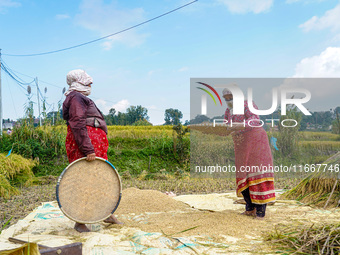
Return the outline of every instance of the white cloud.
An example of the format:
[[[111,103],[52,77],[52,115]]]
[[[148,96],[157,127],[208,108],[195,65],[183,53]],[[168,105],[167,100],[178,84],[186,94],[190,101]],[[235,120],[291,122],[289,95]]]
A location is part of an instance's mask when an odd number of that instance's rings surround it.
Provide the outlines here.
[[[318,78],[340,78],[340,47],[329,47],[318,55],[307,58],[302,59],[296,66],[295,73],[291,78],[315,78],[313,79],[288,79],[280,86],[285,88],[294,87],[304,88],[310,91],[313,97],[325,101],[329,98],[331,98],[338,94],[339,94],[339,87],[338,83],[339,79],[328,79],[326,84],[323,79],[315,79]],[[319,103],[322,101],[318,101]]]
[[[69,19],[71,17],[67,14],[58,14],[54,17],[59,20]]]
[[[101,44],[105,50],[109,50],[113,47],[112,46],[113,43],[111,39],[110,41],[106,41]]]
[[[151,106],[147,106],[145,107],[149,110],[155,110],[158,108],[154,105],[149,105]]]
[[[155,69],[148,71],[147,74],[149,77],[155,75],[156,74],[160,74],[158,73],[162,72],[162,69]]]
[[[329,28],[333,31],[336,31],[340,29],[340,24],[339,20],[340,16],[340,4],[337,5],[337,6],[330,10],[326,11],[324,15],[320,17],[314,16],[310,19],[308,20],[304,23],[299,26],[302,29],[306,32],[308,32],[312,30],[320,30],[324,29]]]
[[[14,7],[18,7],[22,5],[18,2],[16,2],[12,0],[0,0],[0,13],[4,13],[5,12],[7,8]]]
[[[329,47],[318,55],[307,58],[302,59],[296,66],[295,71],[295,75],[292,77],[340,77],[340,47]]]
[[[338,45],[338,44],[340,41],[340,33],[339,33],[333,37],[330,41],[330,44],[337,45]]]
[[[96,99],[95,102],[99,109],[106,115],[108,114],[110,109],[113,108],[116,110],[116,113],[121,112],[125,112],[126,110],[130,105],[129,101],[127,99],[123,99],[118,102],[114,104],[109,104],[106,100],[102,99]]]
[[[125,112],[129,106],[130,104],[127,99],[122,99],[124,100],[121,100],[115,104],[110,107],[116,109],[116,112]]]
[[[300,2],[302,2],[302,3],[306,4],[314,2],[322,2],[326,0],[286,0],[286,3],[289,4]]]
[[[273,0],[219,0],[219,3],[220,2],[227,6],[228,10],[232,13],[243,14],[251,12],[256,14],[269,11],[270,9],[273,4]]]
[[[150,76],[153,75],[156,71],[157,70],[151,70],[147,73],[149,77]]]
[[[108,4],[105,3],[101,0],[83,0],[80,6],[81,13],[76,15],[75,20],[77,24],[89,30],[97,32],[102,36],[106,36],[127,28],[145,20],[143,8],[128,9],[122,10],[118,10],[114,1]],[[106,40],[103,44],[104,49],[109,50],[114,42],[121,42],[133,47],[145,42],[146,34],[138,33],[136,29],[133,29],[111,37]]]
[[[189,68],[185,66],[185,67],[180,68],[178,71],[181,72],[187,71]]]

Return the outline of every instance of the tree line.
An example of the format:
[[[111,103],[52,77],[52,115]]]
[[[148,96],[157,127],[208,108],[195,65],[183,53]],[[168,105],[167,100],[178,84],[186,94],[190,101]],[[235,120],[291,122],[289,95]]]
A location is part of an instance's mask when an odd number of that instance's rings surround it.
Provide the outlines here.
[[[148,109],[140,105],[136,106],[131,106],[127,109],[125,113],[120,112],[113,108],[110,109],[108,114],[104,116],[107,125],[129,125],[142,126],[153,125],[149,122]],[[165,122],[164,125],[176,125],[181,124],[181,119],[184,117],[181,111],[177,109],[170,108],[165,110],[164,119]]]
[[[148,109],[140,105],[135,106],[131,106],[127,108],[126,112],[117,112],[115,108],[111,108],[106,116],[104,113],[103,115],[107,125],[129,125],[142,126],[153,125],[149,122]],[[164,117],[164,125],[173,125],[175,126],[181,124],[181,119],[184,117],[181,111],[177,109],[170,108],[165,110]],[[47,113],[43,120],[43,124],[57,125],[64,124],[64,120],[62,118],[62,111],[61,109],[58,111],[54,111]],[[3,121],[3,123],[16,123],[27,122],[32,125],[37,126],[39,125],[39,120],[32,114],[26,114],[24,118],[19,119],[15,121],[8,119]],[[189,121],[185,121],[184,125],[188,125]]]
[[[312,115],[306,116],[301,113],[301,119],[299,122],[299,130],[302,131],[306,130],[327,131],[331,131],[336,134],[340,134],[340,106],[335,108],[328,111],[319,111],[311,112]],[[213,122],[214,119],[223,119],[224,115],[214,117],[210,118],[205,115],[197,115],[195,118],[190,120],[190,124],[199,124],[207,122]],[[279,109],[270,115],[265,115],[259,117],[265,122],[266,119],[280,119],[281,117],[280,109]]]

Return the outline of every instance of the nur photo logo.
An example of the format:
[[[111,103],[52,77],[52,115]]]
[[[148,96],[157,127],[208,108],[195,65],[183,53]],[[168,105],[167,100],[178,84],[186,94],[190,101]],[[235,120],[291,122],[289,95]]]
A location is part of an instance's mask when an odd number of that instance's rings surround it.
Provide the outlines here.
[[[206,94],[203,94],[201,97],[201,107],[202,115],[206,115],[207,113],[207,98]],[[219,95],[215,89],[211,86],[205,83],[201,82],[197,82],[197,83],[207,87],[208,88],[216,95],[219,100],[221,107],[222,105],[222,101]],[[199,87],[196,88],[205,91],[213,100],[215,104],[216,106],[217,104],[217,103],[213,95],[207,89]]]
[[[311,114],[303,104],[308,102],[311,98],[311,93],[307,89],[299,88],[272,88],[272,104],[270,108],[265,110],[260,110],[255,108],[252,104],[248,104],[249,110],[253,113],[257,115],[269,115],[273,113],[277,110],[278,106],[278,99],[280,95],[281,109],[281,115],[287,115],[287,105],[295,105],[305,116],[310,116]],[[229,85],[222,85],[216,86],[216,88],[229,89],[233,96],[233,110],[234,114],[238,115],[239,114],[244,115],[244,105],[245,97],[241,89],[235,84],[231,84]],[[202,95],[201,100],[201,114],[206,116],[207,110],[206,95]],[[253,89],[250,87],[248,87],[247,92],[247,102],[253,102]],[[205,83],[197,82],[198,83],[206,86],[212,90],[217,96],[222,106],[222,102],[216,90],[211,86]],[[303,94],[306,96],[299,98],[289,97],[288,94],[296,94],[295,93]],[[205,89],[198,87],[196,87],[208,93],[213,99],[216,106],[216,101],[211,93]]]

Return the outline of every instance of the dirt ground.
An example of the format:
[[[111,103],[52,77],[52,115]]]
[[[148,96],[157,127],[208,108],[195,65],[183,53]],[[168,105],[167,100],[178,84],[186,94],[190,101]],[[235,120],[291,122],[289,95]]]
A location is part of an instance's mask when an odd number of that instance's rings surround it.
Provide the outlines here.
[[[230,209],[218,211],[213,211],[202,209],[198,210],[199,205],[192,206],[173,199],[158,191],[146,190],[139,190],[134,188],[130,188],[123,191],[122,202],[115,215],[125,223],[123,227],[134,227],[146,232],[161,232],[167,235],[171,235],[176,233],[176,236],[197,236],[209,238],[215,242],[230,243],[234,244],[235,251],[241,251],[255,253],[269,253],[274,252],[270,244],[262,241],[264,236],[268,233],[273,232],[278,225],[283,225],[300,224],[307,225],[338,222],[340,215],[340,209],[324,210],[304,205],[296,201],[278,199],[275,204],[267,207],[266,216],[264,220],[255,219],[251,217],[239,214],[244,211],[244,205],[232,206],[226,203],[225,207]],[[230,191],[224,195],[219,198],[223,198],[237,200],[234,191]],[[122,227],[113,225],[109,228],[120,228]]]
[[[52,176],[44,176],[39,184],[32,186],[19,188],[20,194],[8,199],[0,198],[0,229],[12,216],[12,219],[8,227],[12,224],[15,224],[18,220],[23,218],[43,202],[52,201],[56,200],[55,194],[55,190],[58,177]],[[216,192],[217,193],[221,193],[234,188],[235,184],[232,180],[220,180],[216,179],[208,180],[183,180],[179,181],[175,179],[165,180],[140,180],[136,178],[123,180],[123,188],[136,187],[143,189],[148,189],[164,191],[174,191],[177,195],[186,194],[203,194]],[[288,180],[285,179],[281,180],[276,180],[275,184],[278,189],[295,187],[299,183],[298,179],[294,180],[290,179]]]
[[[316,223],[336,223],[340,217],[340,209],[324,210],[307,206],[295,201],[278,199],[274,205],[267,207],[266,219],[260,220],[239,214],[244,210],[244,205],[236,205],[226,204],[224,210],[222,205],[222,209],[215,211],[205,209],[194,203],[185,203],[176,199],[172,198],[159,191],[153,190],[142,190],[135,188],[123,189],[121,202],[115,214],[119,220],[123,221],[125,225],[103,225],[103,231],[122,231],[129,228],[135,228],[147,232],[158,232],[168,236],[195,237],[220,243],[224,243],[229,246],[228,251],[237,254],[268,254],[277,252],[270,243],[263,241],[263,236],[275,230],[276,226],[288,224],[302,224],[306,225]],[[18,219],[22,219],[43,201],[55,201],[55,183],[44,185],[23,188],[20,195],[8,200],[0,199],[1,224],[5,223],[4,218],[8,219],[10,215],[14,216],[10,225],[15,224]],[[223,199],[235,201],[237,199],[233,190],[221,195]],[[56,232],[52,233],[58,235],[69,234],[77,236],[78,234],[71,228],[60,233]]]
[[[12,217],[10,224],[6,226],[8,227],[12,224],[15,224],[18,220],[23,218],[35,208],[41,205],[42,202],[55,200],[55,183],[53,183],[42,185],[28,187],[24,187],[20,189],[20,194],[9,199],[5,199],[0,196],[0,229],[6,221]]]

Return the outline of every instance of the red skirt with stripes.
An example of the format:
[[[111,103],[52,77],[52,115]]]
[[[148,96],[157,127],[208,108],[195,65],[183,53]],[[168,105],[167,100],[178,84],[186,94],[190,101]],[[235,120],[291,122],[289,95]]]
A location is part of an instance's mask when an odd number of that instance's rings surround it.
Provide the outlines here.
[[[274,179],[274,171],[268,171],[273,165],[273,160],[267,134],[263,128],[253,128],[253,129],[233,137],[234,142],[235,154],[236,175],[237,187],[237,195],[241,197],[242,196],[241,192],[249,188],[250,197],[253,204],[266,204],[275,200]]]
[[[107,155],[108,145],[109,147],[107,136],[105,132],[102,129],[89,126],[86,126],[88,133],[90,139],[95,151],[96,156],[99,157],[103,158],[107,160],[108,159]],[[67,130],[66,143],[65,142],[66,147],[67,157],[68,157],[69,163],[71,163],[76,160],[85,156],[80,150],[74,138],[74,136],[70,127],[68,126]]]

